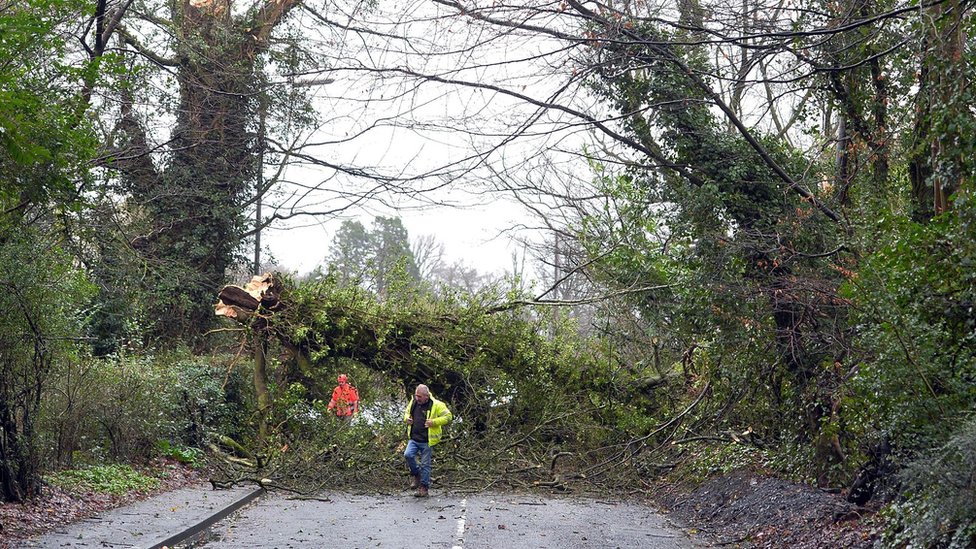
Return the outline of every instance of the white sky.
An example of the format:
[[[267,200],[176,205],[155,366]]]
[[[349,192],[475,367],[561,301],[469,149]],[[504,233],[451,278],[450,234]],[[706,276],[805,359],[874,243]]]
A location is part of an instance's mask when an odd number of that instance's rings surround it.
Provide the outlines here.
[[[314,89],[321,124],[308,140],[321,145],[307,146],[303,152],[337,165],[363,167],[379,173],[404,178],[439,170],[446,175],[406,184],[429,187],[445,184],[445,188],[426,195],[428,201],[449,202],[465,207],[421,206],[411,199],[383,194],[384,205],[374,200],[333,216],[295,218],[286,231],[280,223],[262,235],[264,247],[281,266],[303,274],[321,264],[343,219],[357,219],[368,228],[376,215],[401,218],[412,240],[431,234],[444,248],[444,263],[460,261],[484,274],[499,274],[513,268],[513,254],[523,255],[523,249],[511,236],[538,241],[542,236],[511,230],[513,226],[536,225],[522,205],[507,198],[498,188],[568,182],[564,174],[589,172],[583,159],[570,158],[575,167],[557,166],[541,153],[559,147],[579,154],[583,146],[579,127],[568,126],[565,117],[550,113],[535,121],[532,131],[512,141],[507,137],[537,112],[537,107],[491,90],[428,82],[372,71],[368,67],[405,67],[421,72],[515,89],[540,98],[549,98],[567,76],[550,57],[536,63],[529,61],[543,52],[555,52],[556,60],[564,59],[560,44],[546,38],[510,33],[498,40],[472,34],[465,18],[447,17],[432,2],[411,2],[408,16],[401,5],[380,6],[350,18],[358,25],[403,38],[386,42],[371,36],[314,35],[322,27],[310,21],[306,39],[322,42],[321,50],[331,57],[323,74],[334,82]],[[312,193],[279,193],[277,203],[285,212],[338,208],[368,183],[329,168],[300,164],[287,170],[285,178],[297,187],[320,187]],[[472,156],[489,152],[479,163]],[[495,174],[512,179],[500,183]],[[457,166],[471,166],[471,171],[459,170]]]
[[[499,274],[512,269],[512,253],[520,253],[521,246],[511,241],[506,231],[523,216],[513,204],[497,201],[493,204],[470,206],[462,208],[440,207],[419,211],[413,210],[378,212],[374,215],[399,216],[413,241],[424,235],[433,235],[438,243],[444,246],[444,263],[451,264],[458,260],[484,274],[492,273]],[[280,266],[303,274],[322,264],[342,220],[334,219],[330,221],[282,230],[267,231],[263,236],[263,248],[270,252]],[[375,217],[365,212],[358,220],[368,228]]]

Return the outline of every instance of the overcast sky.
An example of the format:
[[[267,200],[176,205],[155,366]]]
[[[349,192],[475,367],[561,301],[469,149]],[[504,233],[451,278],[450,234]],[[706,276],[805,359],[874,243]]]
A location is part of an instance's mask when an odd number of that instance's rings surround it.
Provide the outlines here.
[[[444,248],[444,262],[450,264],[458,260],[482,273],[501,273],[512,268],[512,253],[521,253],[521,246],[510,239],[508,230],[518,221],[524,222],[525,214],[512,204],[499,201],[492,204],[470,206],[462,208],[441,207],[418,210],[411,209],[383,214],[377,211],[376,215],[400,216],[413,242],[422,235],[433,235]],[[328,222],[298,226],[285,230],[272,230],[263,235],[265,247],[282,267],[303,274],[323,263],[341,220],[335,219]],[[357,219],[368,228],[374,219],[367,212]]]
[[[541,225],[504,189],[571,183],[570,173],[589,178],[587,163],[578,156],[586,139],[585,130],[557,112],[540,115],[537,107],[496,91],[421,80],[370,70],[376,67],[401,67],[446,78],[496,85],[541,98],[549,98],[570,74],[560,64],[568,61],[562,45],[544,37],[508,32],[496,37],[475,30],[466,18],[454,16],[428,1],[380,3],[366,11],[346,14],[352,24],[397,38],[389,41],[375,34],[333,34],[299,11],[293,23],[304,28],[306,39],[318,41],[331,69],[307,78],[328,78],[331,83],[313,88],[321,125],[306,138],[313,144],[302,152],[340,166],[363,167],[377,174],[406,180],[432,172],[440,175],[405,184],[414,188],[443,188],[411,198],[386,194],[334,216],[300,217],[262,234],[265,246],[282,266],[303,274],[319,265],[326,256],[341,220],[355,218],[368,228],[375,216],[400,217],[413,240],[431,234],[444,248],[446,264],[459,260],[483,273],[500,273],[513,267],[512,255],[525,253],[512,236],[539,242],[543,236],[518,227]],[[286,211],[333,209],[371,184],[341,171],[302,163],[289,167],[284,176],[296,188],[316,188],[315,192],[280,193],[277,202]],[[461,207],[422,207],[419,201],[450,202]],[[556,161],[559,149],[570,153]],[[532,119],[531,131],[522,125]]]

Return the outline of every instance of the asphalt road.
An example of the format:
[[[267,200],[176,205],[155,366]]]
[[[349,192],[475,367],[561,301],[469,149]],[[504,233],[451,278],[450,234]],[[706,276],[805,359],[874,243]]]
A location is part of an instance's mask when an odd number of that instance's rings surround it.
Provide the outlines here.
[[[523,549],[532,548],[602,548],[688,549],[705,546],[692,542],[685,533],[648,507],[630,503],[517,495],[487,494],[467,495],[433,492],[428,499],[413,498],[409,493],[389,495],[357,495],[338,493],[322,494],[320,500],[292,499],[279,495],[267,495],[214,526],[206,540],[195,546],[210,549],[249,548],[259,547],[280,549],[334,547],[342,549],[364,548],[404,548],[408,547],[458,549],[501,548]]]

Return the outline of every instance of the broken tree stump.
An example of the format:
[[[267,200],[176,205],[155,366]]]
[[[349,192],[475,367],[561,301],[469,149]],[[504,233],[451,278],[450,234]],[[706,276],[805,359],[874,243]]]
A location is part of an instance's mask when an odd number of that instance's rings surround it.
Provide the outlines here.
[[[280,309],[282,305],[280,298],[282,286],[272,273],[267,273],[253,277],[244,287],[233,285],[226,285],[219,292],[215,312],[216,316],[223,316],[243,322],[260,307],[273,311]]]

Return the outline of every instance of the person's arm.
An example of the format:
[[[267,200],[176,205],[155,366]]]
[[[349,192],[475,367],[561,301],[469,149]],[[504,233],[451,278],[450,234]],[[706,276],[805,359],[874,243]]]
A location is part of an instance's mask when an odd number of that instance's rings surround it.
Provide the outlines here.
[[[450,411],[446,405],[442,405],[442,410],[439,411],[436,417],[431,418],[432,425],[437,426],[443,426],[449,424],[453,419],[453,415]]]
[[[337,395],[336,393],[338,389],[334,389],[331,399],[327,407],[327,411],[331,411],[335,408],[337,401]]]

